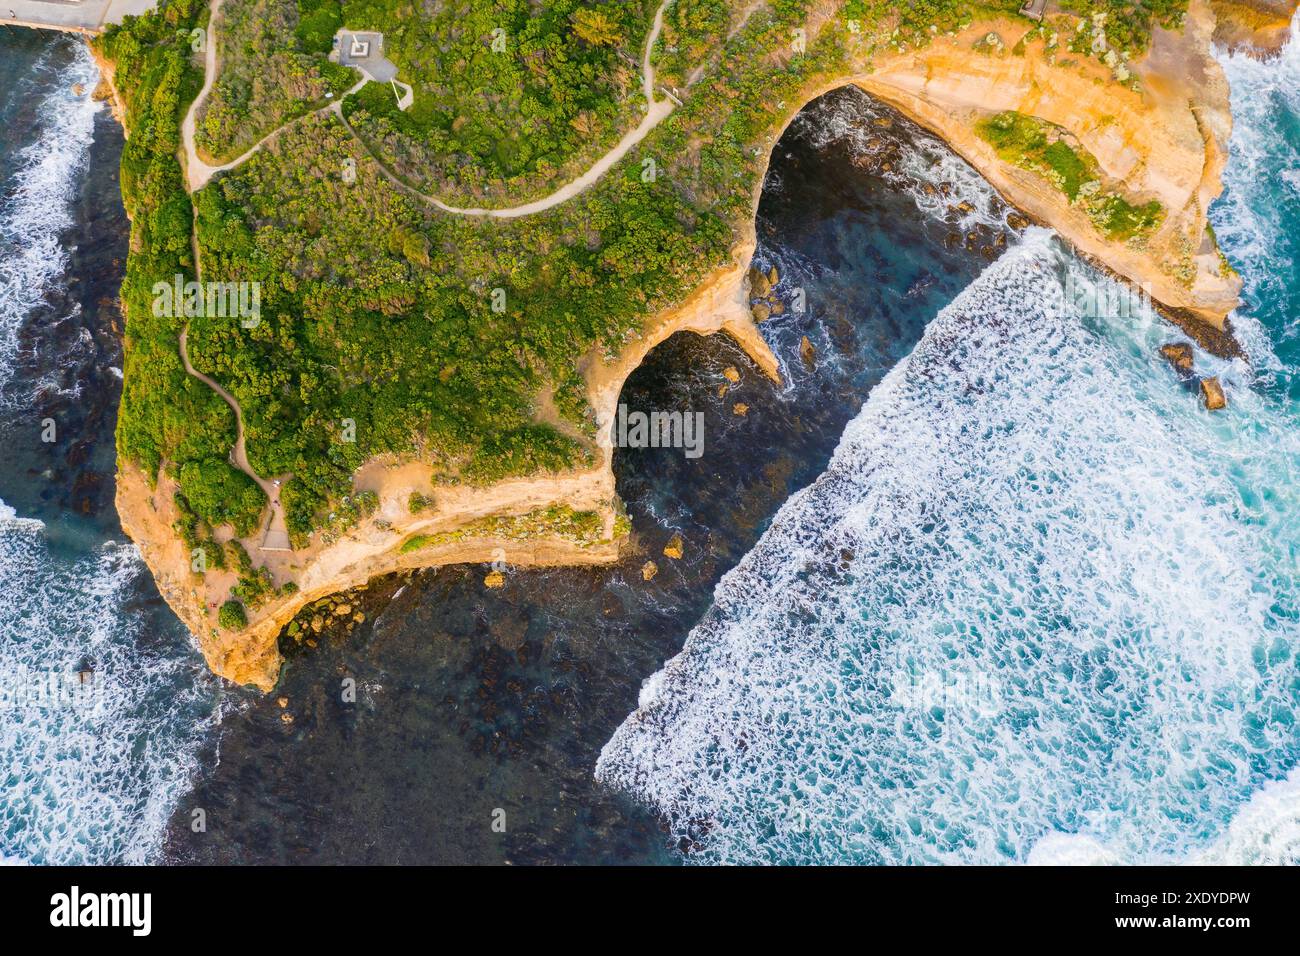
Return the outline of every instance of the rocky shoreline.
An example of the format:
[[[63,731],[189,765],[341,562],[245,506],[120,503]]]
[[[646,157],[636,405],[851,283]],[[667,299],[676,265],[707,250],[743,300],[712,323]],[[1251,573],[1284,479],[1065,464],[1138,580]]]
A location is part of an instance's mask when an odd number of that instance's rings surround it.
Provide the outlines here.
[[[972,37],[1026,27],[1024,23],[985,22],[925,48],[881,58],[870,73],[828,79],[805,91],[768,140],[769,156],[785,127],[811,99],[852,82],[944,139],[1024,215],[1054,229],[1088,258],[1143,288],[1198,340],[1220,354],[1236,348],[1225,318],[1236,304],[1239,280],[1226,270],[1206,226],[1206,208],[1218,194],[1231,124],[1226,82],[1209,49],[1218,23],[1208,0],[1194,0],[1184,32],[1158,31],[1151,55],[1136,68],[1146,91],[1141,94],[1107,81],[1105,68],[1056,60],[1033,46],[1020,55],[993,56],[970,50]],[[685,302],[654,317],[611,361],[594,350],[580,367],[599,423],[597,466],[565,474],[515,479],[480,488],[431,486],[419,463],[373,461],[357,472],[356,489],[376,495],[376,509],[339,536],[291,553],[259,553],[280,593],[250,613],[248,628],[234,632],[217,627],[215,611],[233,583],[231,574],[191,575],[188,554],[171,526],[175,518],[165,477],[152,487],[144,474],[120,464],[117,501],[123,528],[137,543],[165,598],[195,636],[212,670],[235,682],[270,690],[279,678],[281,633],[304,608],[377,577],[406,569],[488,561],[517,566],[591,565],[616,562],[629,544],[615,488],[610,430],[623,384],[653,348],[679,332],[728,333],[762,372],[775,379],[780,365],[753,321],[749,267],[756,246],[753,217],[740,227],[729,263],[709,276]],[[1033,174],[1004,162],[975,132],[975,124],[991,110],[1022,110],[1053,122],[1089,148],[1105,174],[1137,195],[1156,196],[1171,213],[1148,245],[1108,242],[1062,194]],[[601,540],[579,542],[540,530],[524,539],[465,532],[488,517],[521,516],[556,505],[600,516]],[[407,551],[403,545],[424,534],[450,537],[433,546]],[[428,512],[412,513],[407,503],[417,493],[438,503]],[[1193,82],[1183,82],[1190,61],[1201,67]],[[752,201],[755,211],[763,187],[760,179]],[[1184,273],[1171,276],[1171,258]]]

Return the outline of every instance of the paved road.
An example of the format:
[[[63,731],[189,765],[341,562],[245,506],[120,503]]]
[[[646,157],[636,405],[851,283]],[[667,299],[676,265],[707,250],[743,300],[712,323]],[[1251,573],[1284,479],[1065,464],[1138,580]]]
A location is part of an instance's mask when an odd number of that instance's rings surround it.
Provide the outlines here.
[[[81,0],[77,2],[56,2],[52,0],[0,0],[0,23],[84,33],[98,33],[107,25],[121,23],[125,15],[139,15],[154,8],[157,0]]]

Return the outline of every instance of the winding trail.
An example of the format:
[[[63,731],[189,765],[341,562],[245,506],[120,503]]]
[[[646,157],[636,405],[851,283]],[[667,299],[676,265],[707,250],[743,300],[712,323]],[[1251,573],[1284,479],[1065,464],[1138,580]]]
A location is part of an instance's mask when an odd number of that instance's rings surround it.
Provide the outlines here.
[[[451,206],[405,183],[376,156],[343,117],[342,101],[355,93],[368,81],[365,77],[334,102],[289,121],[269,133],[239,157],[218,166],[209,165],[198,156],[194,142],[198,114],[207,101],[219,71],[217,23],[223,0],[211,0],[205,50],[205,81],[182,121],[181,137],[186,163],[186,182],[191,193],[203,188],[217,173],[236,169],[287,128],[309,116],[332,113],[339,118],[377,164],[387,179],[405,193],[450,214],[482,217],[513,218],[539,213],[565,202],[591,187],[669,115],[677,105],[672,96],[655,99],[655,76],[651,58],[654,46],[662,30],[665,11],[674,0],[664,0],[656,11],[644,48],[642,60],[642,89],[649,107],[641,122],[586,171],[544,198],[517,206],[497,209]]]
[[[186,372],[205,384],[220,396],[235,413],[237,421],[237,438],[230,454],[230,462],[255,481],[266,495],[270,503],[271,516],[265,528],[264,540],[260,546],[262,550],[290,550],[288,535],[279,494],[281,483],[291,478],[290,473],[271,480],[262,478],[249,464],[246,452],[244,419],[238,401],[222,386],[210,377],[194,368],[189,360],[187,348],[188,328],[187,324],[182,330],[179,337],[179,353]]]
[[[207,102],[218,75],[218,22],[223,0],[210,0],[204,59],[204,82],[181,123],[181,145],[186,183],[190,195],[204,188],[217,173],[236,169],[287,128],[306,117],[331,112],[344,124],[394,187],[449,214],[502,218],[514,218],[538,213],[565,202],[592,186],[673,111],[677,101],[669,95],[656,101],[652,53],[663,26],[664,13],[672,0],[664,0],[657,10],[644,49],[642,64],[642,87],[649,108],[641,122],[584,173],[544,198],[514,207],[498,209],[453,207],[402,182],[370,149],[343,116],[342,102],[368,82],[366,75],[340,98],[324,107],[292,119],[272,131],[239,157],[220,165],[207,164],[196,152],[195,135],[199,112]],[[262,478],[247,461],[244,418],[241,407],[233,395],[212,378],[195,369],[188,358],[188,324],[179,335],[179,352],[185,371],[217,393],[236,414],[237,436],[229,456],[232,464],[255,481],[268,498],[270,513],[259,550],[291,550],[280,494],[280,484],[293,477],[290,473],[271,480]],[[201,277],[196,213],[191,237],[197,279]]]

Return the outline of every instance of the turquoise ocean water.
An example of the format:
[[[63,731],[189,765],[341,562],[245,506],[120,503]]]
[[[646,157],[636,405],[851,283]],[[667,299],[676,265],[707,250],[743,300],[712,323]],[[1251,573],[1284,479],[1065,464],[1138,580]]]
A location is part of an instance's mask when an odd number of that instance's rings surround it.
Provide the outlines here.
[[[649,681],[634,712],[603,749],[596,777],[658,809],[700,862],[864,862],[895,863],[1300,861],[1300,667],[1300,385],[1300,45],[1293,41],[1281,59],[1267,64],[1225,56],[1236,121],[1225,194],[1211,212],[1223,248],[1245,278],[1247,305],[1234,317],[1252,361],[1228,363],[1197,352],[1198,371],[1221,375],[1230,410],[1211,415],[1157,355],[1158,346],[1183,337],[1145,310],[1130,316],[1088,303],[1122,301],[1114,284],[1091,271],[1045,230],[1032,229],[936,317],[913,352],[874,389],[820,479],[787,502],[757,546],[718,586],[713,606],[677,656]]]

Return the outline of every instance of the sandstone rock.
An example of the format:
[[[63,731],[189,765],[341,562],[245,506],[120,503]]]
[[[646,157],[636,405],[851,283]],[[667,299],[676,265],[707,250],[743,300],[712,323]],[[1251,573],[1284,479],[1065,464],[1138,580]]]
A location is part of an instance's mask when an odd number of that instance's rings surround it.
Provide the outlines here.
[[[493,589],[497,589],[504,586],[505,580],[503,573],[495,570],[486,575],[483,582],[486,587]]]
[[[767,320],[771,315],[771,306],[765,302],[757,302],[751,306],[751,312],[755,322],[761,323]]]
[[[282,696],[277,699],[277,703],[280,708],[283,709],[287,707],[289,702],[288,698]]]
[[[681,559],[684,554],[684,542],[681,534],[674,534],[665,546],[663,550],[663,554],[668,557],[674,559]]]
[[[650,581],[658,574],[658,566],[651,560],[647,560],[641,568],[641,573],[644,581]]]
[[[287,725],[293,723],[294,719],[292,715],[288,713],[282,713],[281,718],[282,722]]]
[[[717,393],[719,397],[724,397],[727,392],[729,387],[728,383],[724,382],[719,385]]]
[[[1006,219],[1007,225],[1013,229],[1019,230],[1027,228],[1031,222],[1025,217],[1017,213],[1012,212],[1007,215]]]
[[[85,91],[85,86],[81,83],[74,83],[72,87],[72,91],[75,96],[80,97],[84,95]]]
[[[777,267],[773,264],[768,273],[768,278],[771,286],[774,287],[779,284],[779,273]]]
[[[749,409],[747,404],[738,402],[733,405],[733,412],[736,416],[745,417]]]
[[[1226,397],[1217,377],[1209,377],[1201,380],[1200,386],[1206,410],[1220,410],[1227,406]]]
[[[1194,354],[1191,346],[1185,343],[1168,343],[1160,347],[1160,354],[1173,365],[1178,371],[1192,371],[1194,363]]]
[[[357,611],[353,616],[353,621],[358,624],[364,623],[366,619],[366,615],[362,611]]]
[[[342,603],[334,607],[333,612],[334,616],[343,617],[351,613],[352,609],[350,604],[346,603]]]
[[[771,291],[771,283],[766,273],[756,268],[752,268],[750,272],[750,290],[751,296],[758,298],[764,297]]]
[[[771,315],[776,316],[782,315],[785,310],[785,305],[780,299],[773,299],[770,306],[771,310]]]
[[[815,349],[811,342],[807,336],[803,336],[800,345],[800,354],[803,361],[811,370],[815,365]]]
[[[956,211],[964,215],[968,215],[974,211],[973,205],[968,201],[963,200],[955,206]]]
[[[324,625],[324,618],[318,614],[311,619],[310,626],[313,632],[319,633],[322,629]]]
[[[722,371],[723,377],[732,383],[737,383],[740,379],[740,372],[733,366],[729,366]]]

